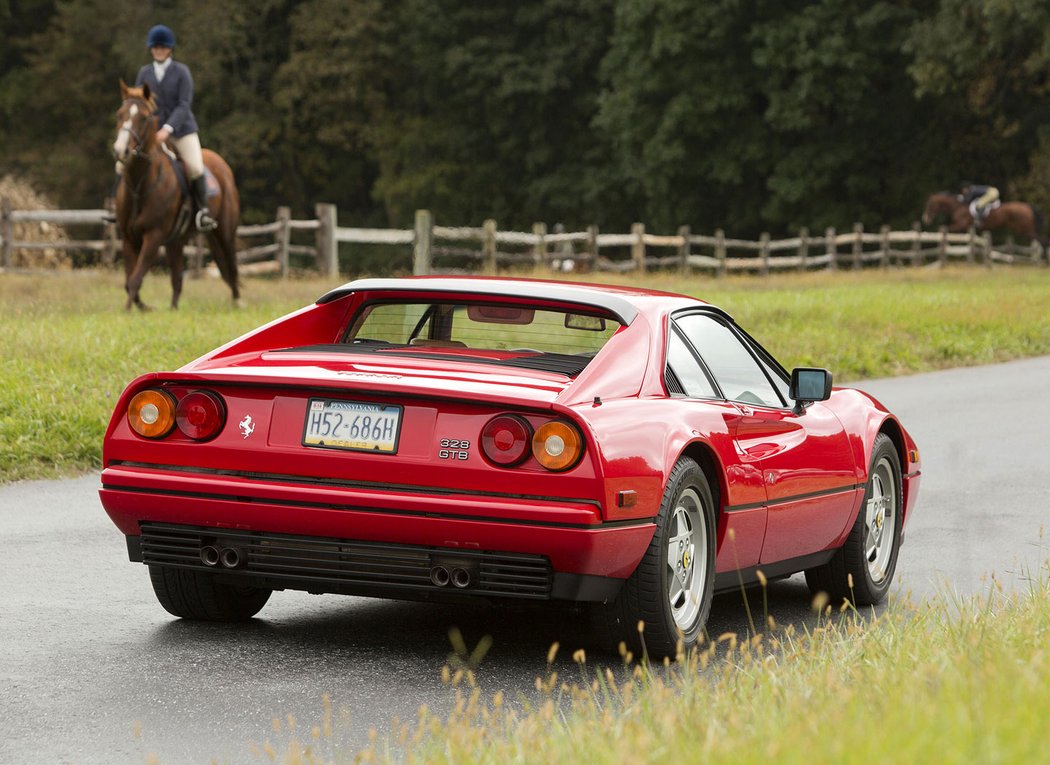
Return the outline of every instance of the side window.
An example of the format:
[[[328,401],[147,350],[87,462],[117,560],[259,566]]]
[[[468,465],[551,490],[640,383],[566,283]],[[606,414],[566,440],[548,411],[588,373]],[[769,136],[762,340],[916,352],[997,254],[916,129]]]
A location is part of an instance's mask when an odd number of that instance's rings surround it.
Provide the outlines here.
[[[676,320],[685,335],[704,361],[727,399],[747,404],[774,407],[784,407],[784,401],[770,382],[759,363],[742,341],[729,327],[711,316],[703,314],[690,314]]]
[[[789,399],[789,383],[783,379],[782,374],[759,355],[760,363],[766,371],[768,376],[773,382],[774,385],[779,392],[783,401],[788,403]]]
[[[682,391],[686,396],[696,398],[715,398],[719,396],[696,357],[672,326],[669,335],[667,357],[667,364],[669,369],[680,384]]]

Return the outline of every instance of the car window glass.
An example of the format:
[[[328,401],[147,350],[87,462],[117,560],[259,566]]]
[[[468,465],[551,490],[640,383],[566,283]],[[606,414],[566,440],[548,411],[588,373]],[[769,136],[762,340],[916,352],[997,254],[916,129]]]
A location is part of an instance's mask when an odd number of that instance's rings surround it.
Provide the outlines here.
[[[696,357],[677,333],[671,330],[668,343],[667,362],[668,366],[678,380],[686,396],[693,397],[708,398],[719,397]]]
[[[765,369],[769,377],[785,402],[789,400],[789,383],[783,377],[781,373],[760,356],[759,359],[760,363]]]
[[[763,406],[784,407],[783,401],[769,381],[765,373],[755,358],[737,335],[725,324],[708,315],[692,314],[680,317],[676,321],[711,372],[726,398],[743,403]]]
[[[363,308],[360,315],[353,321],[345,342],[359,345],[380,344],[518,351],[533,353],[595,355],[622,326],[614,318],[522,304],[451,303],[417,303],[392,301],[371,303]]]

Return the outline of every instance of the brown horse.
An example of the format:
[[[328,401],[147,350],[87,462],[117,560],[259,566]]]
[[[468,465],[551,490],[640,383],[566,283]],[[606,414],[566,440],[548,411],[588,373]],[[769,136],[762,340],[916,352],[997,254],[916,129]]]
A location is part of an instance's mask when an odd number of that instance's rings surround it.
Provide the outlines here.
[[[1022,202],[1002,202],[1000,206],[990,211],[979,226],[980,230],[1008,232],[1026,244],[1036,239],[1046,249],[1047,239],[1043,217],[1039,210],[1033,206]],[[956,232],[964,232],[974,225],[974,220],[966,204],[951,192],[940,192],[931,195],[927,200],[922,219],[925,226],[929,225],[940,219],[946,220],[949,231]]]
[[[147,84],[140,88],[130,88],[121,80],[122,105],[117,112],[117,134],[112,150],[123,170],[116,194],[117,229],[121,232],[126,278],[126,310],[136,305],[141,311],[149,310],[140,297],[141,285],[161,245],[165,247],[170,267],[172,290],[172,309],[177,308],[183,281],[185,243],[192,233],[192,204],[183,194],[172,161],[156,139],[158,125],[153,114],[155,103]],[[223,279],[231,287],[234,304],[240,303],[235,237],[240,214],[240,201],[232,171],[226,162],[215,152],[205,149],[203,153],[204,164],[218,184],[219,192],[209,199],[209,209],[219,225],[207,235],[211,253]]]

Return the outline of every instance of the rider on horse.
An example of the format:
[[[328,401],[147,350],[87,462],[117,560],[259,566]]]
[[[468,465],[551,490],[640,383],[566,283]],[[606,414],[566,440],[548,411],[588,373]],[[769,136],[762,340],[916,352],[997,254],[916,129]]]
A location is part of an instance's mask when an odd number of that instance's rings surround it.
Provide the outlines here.
[[[993,186],[974,184],[965,180],[961,185],[959,197],[960,202],[967,205],[975,224],[979,227],[984,219],[990,212],[1000,206],[999,190]]]
[[[147,44],[154,61],[142,67],[137,76],[136,87],[148,84],[156,99],[156,115],[161,126],[157,133],[157,139],[162,144],[171,136],[177,153],[184,163],[189,179],[194,206],[196,210],[195,225],[199,231],[211,231],[218,225],[211,215],[208,205],[206,181],[197,124],[191,109],[193,97],[193,79],[188,66],[171,58],[175,44],[175,35],[169,27],[157,24],[148,31]]]

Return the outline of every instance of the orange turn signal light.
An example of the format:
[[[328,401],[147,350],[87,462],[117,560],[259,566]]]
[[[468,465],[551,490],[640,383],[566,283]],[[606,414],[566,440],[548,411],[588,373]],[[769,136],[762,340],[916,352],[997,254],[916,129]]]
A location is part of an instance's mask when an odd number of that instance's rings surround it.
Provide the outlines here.
[[[173,396],[165,391],[158,389],[147,389],[136,394],[129,404],[127,414],[128,424],[134,432],[143,437],[154,439],[163,437],[170,433],[176,422],[175,418],[176,402]]]
[[[536,430],[532,439],[532,449],[534,458],[545,468],[552,471],[565,471],[576,465],[583,453],[583,441],[577,429],[566,421],[554,420],[543,425]]]

